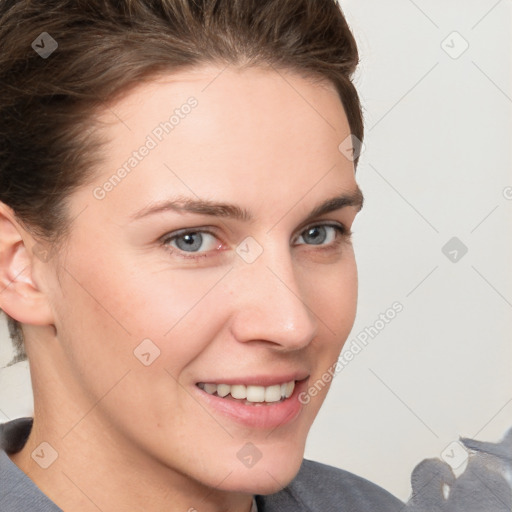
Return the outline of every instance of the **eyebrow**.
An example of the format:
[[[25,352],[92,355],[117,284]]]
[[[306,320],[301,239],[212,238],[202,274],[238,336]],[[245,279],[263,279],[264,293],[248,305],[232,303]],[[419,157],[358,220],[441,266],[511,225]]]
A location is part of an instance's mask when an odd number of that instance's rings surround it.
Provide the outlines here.
[[[234,204],[222,202],[217,202],[205,199],[195,199],[183,196],[178,196],[169,200],[165,200],[151,204],[133,214],[130,218],[133,221],[153,215],[171,211],[179,213],[190,213],[232,219],[245,222],[252,221],[254,218],[249,211]],[[328,199],[316,206],[307,216],[306,222],[316,217],[347,207],[355,207],[359,213],[363,205],[364,199],[362,192],[357,185],[354,190]]]

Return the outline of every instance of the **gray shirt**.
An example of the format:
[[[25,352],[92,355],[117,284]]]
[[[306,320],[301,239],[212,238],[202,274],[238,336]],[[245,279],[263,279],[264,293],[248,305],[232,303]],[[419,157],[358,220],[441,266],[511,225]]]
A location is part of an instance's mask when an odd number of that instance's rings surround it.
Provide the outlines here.
[[[327,512],[400,512],[404,506],[402,502],[380,487],[362,478],[337,468],[304,459],[298,473],[292,482],[282,490],[272,495],[255,495],[255,502],[258,512],[312,512],[316,511]],[[7,453],[17,453],[26,442],[32,426],[32,418],[20,418],[0,425],[0,512],[30,511],[35,512],[63,512],[35,484],[32,480],[11,461]]]

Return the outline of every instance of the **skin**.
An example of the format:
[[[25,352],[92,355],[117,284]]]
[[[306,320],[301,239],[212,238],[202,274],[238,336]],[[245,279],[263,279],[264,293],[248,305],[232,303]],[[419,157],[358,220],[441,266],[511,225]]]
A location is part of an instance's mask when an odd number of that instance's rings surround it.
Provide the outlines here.
[[[195,393],[196,382],[223,382],[228,377],[306,372],[311,386],[336,360],[355,320],[357,296],[357,270],[350,238],[325,227],[325,242],[316,245],[305,234],[310,224],[339,224],[349,229],[360,207],[348,206],[304,222],[315,206],[336,195],[357,193],[353,164],[337,148],[351,131],[335,88],[293,74],[258,68],[241,70],[211,66],[160,77],[131,91],[99,116],[105,140],[104,161],[93,182],[74,192],[69,199],[70,218],[74,218],[69,240],[45,262],[34,249],[35,239],[16,220],[9,208],[0,203],[0,308],[23,323],[34,391],[34,427],[25,447],[11,458],[61,509],[79,511],[160,511],[167,510],[249,511],[253,494],[272,494],[290,482],[299,470],[307,434],[325,397],[328,385],[304,406],[294,420],[271,430],[249,427],[203,404]],[[104,184],[157,125],[193,95],[199,104],[102,200],[94,198],[93,189]],[[169,210],[134,221],[130,217],[150,204],[178,195],[233,203],[250,211],[251,222]],[[205,235],[198,260],[161,238],[182,228],[209,229],[215,236]],[[30,455],[45,441],[59,454],[54,464],[43,470]],[[161,353],[148,367],[133,355],[137,346],[148,337]],[[235,250],[250,235],[264,251],[253,263],[247,263]],[[251,469],[242,464],[236,453],[249,441],[261,451],[261,458]]]

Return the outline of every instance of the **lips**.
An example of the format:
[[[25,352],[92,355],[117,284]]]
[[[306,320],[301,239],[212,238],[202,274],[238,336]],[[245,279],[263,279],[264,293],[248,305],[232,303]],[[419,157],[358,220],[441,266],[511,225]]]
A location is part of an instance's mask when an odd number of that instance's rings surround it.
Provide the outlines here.
[[[238,424],[257,429],[272,430],[290,425],[299,417],[304,406],[298,398],[301,392],[306,389],[309,379],[306,373],[292,373],[280,377],[276,376],[257,376],[235,379],[221,379],[229,382],[199,382],[194,385],[196,398],[215,414],[219,414]],[[269,400],[280,398],[275,401],[266,401],[267,393]],[[261,400],[263,395],[265,400],[256,402],[251,400]],[[227,392],[224,397],[219,395]]]

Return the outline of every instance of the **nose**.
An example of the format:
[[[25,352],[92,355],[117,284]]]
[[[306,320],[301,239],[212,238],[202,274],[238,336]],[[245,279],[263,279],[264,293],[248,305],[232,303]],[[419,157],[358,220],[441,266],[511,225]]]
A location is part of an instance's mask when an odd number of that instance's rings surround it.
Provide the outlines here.
[[[266,342],[283,351],[298,350],[307,346],[316,336],[318,328],[318,318],[304,292],[305,286],[301,286],[298,270],[293,268],[294,263],[288,248],[270,250],[267,247],[257,260],[249,264],[241,261],[232,275],[234,286],[232,291],[233,303],[233,313],[230,331],[238,342]]]

